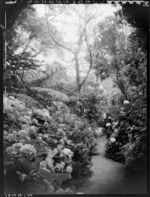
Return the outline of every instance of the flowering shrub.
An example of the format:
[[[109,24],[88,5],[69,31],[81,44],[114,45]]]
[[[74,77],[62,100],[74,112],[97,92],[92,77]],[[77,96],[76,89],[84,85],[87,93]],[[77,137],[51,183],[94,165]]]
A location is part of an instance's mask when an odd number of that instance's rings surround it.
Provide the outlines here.
[[[35,147],[29,144],[26,144],[22,146],[19,150],[21,154],[30,155],[36,155],[36,149],[34,148]]]
[[[103,91],[93,87],[94,88],[89,89],[86,91],[84,90],[80,97],[80,99],[77,98],[79,97],[71,96],[70,95],[70,99],[67,103],[67,104],[71,109],[72,112],[76,114],[80,117],[83,117],[87,119],[90,124],[95,123],[95,124],[100,126],[102,117],[102,112],[104,108],[105,102],[105,96],[103,93]]]
[[[31,108],[29,107],[33,108],[31,107],[37,107],[38,106],[38,102],[31,97],[24,94],[20,94],[12,93],[9,95],[13,96],[13,97],[18,99],[26,104],[26,107]]]
[[[142,102],[140,98],[134,101],[130,102],[126,100],[123,102],[124,106],[120,108],[120,112],[118,116],[118,121],[116,125],[114,121],[110,130],[110,134],[108,143],[106,144],[106,148],[105,155],[109,158],[113,159],[117,161],[125,163],[127,169],[137,170],[136,169],[140,168],[141,164],[143,164],[146,162],[147,152],[147,145],[146,141],[147,137],[147,128],[146,107],[146,101],[142,100]]]
[[[70,157],[68,158],[72,158],[73,154],[73,153],[70,149],[66,148],[65,147],[62,151],[62,152],[64,155]]]
[[[27,137],[28,137],[29,133],[28,131],[24,130],[20,130],[18,133],[18,134],[20,137],[20,138],[24,137],[22,138]]]
[[[47,193],[59,193],[58,189],[64,181],[69,180],[73,177],[78,176],[86,175],[90,172],[87,169],[90,163],[90,154],[96,151],[96,141],[95,143],[94,133],[89,131],[79,118],[72,122],[64,122],[64,124],[60,123],[57,119],[53,119],[50,115],[47,109],[29,108],[28,109],[24,103],[13,97],[5,97],[5,101],[9,101],[4,103],[4,114],[7,119],[5,119],[5,124],[10,125],[4,132],[4,149],[5,161],[4,165],[6,173],[6,177],[10,176],[11,171],[15,174],[16,178],[23,185],[19,187],[28,191],[32,190],[29,185],[33,185],[36,183],[45,188],[47,188]],[[16,121],[16,124],[8,124],[13,121]],[[63,190],[65,195],[68,191]],[[9,182],[8,178],[5,179]],[[81,169],[77,167],[79,165]]]

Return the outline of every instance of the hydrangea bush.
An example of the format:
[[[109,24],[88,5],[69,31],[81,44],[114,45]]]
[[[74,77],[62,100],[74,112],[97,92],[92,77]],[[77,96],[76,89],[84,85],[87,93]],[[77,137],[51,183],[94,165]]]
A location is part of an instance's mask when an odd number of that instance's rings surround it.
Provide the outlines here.
[[[30,192],[34,188],[36,192],[38,187],[41,192],[53,193],[66,194],[72,191],[68,189],[64,190],[59,190],[63,182],[78,176],[88,175],[89,171],[86,170],[90,164],[91,154],[96,151],[96,144],[94,134],[90,132],[85,124],[80,124],[83,122],[78,118],[76,117],[75,121],[69,121],[65,119],[61,120],[61,115],[65,116],[64,110],[59,108],[60,115],[53,114],[51,116],[49,110],[35,107],[29,109],[23,102],[12,96],[8,97],[4,96],[4,124],[5,124],[3,137],[4,145],[4,159],[5,179],[12,184],[10,177],[12,172],[18,183],[18,187],[23,190],[24,189]]]
[[[107,129],[107,136],[109,132],[109,142],[106,144],[106,148],[105,155],[109,158],[120,162],[125,163],[127,169],[131,170],[135,170],[139,169],[142,165],[140,165],[146,163],[147,153],[147,119],[146,110],[147,108],[146,101],[142,100],[142,101],[138,98],[134,101],[130,102],[126,99],[123,103],[123,105],[120,109],[120,112],[118,116],[118,120],[117,122],[113,121],[112,124],[111,128],[109,128],[109,131]]]

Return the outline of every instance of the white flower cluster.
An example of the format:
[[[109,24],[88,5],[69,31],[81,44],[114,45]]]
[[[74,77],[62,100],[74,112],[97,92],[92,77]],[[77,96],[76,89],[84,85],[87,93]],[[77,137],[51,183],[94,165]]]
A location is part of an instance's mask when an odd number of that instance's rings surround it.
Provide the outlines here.
[[[11,96],[6,99],[6,96],[5,99],[5,103],[4,104],[6,103],[5,108],[6,106],[6,108],[9,107],[15,107],[17,111],[18,111],[22,112],[25,108],[25,103],[20,101],[20,100],[17,99],[12,96]],[[7,99],[7,103],[6,102],[6,101]]]
[[[43,137],[47,139],[49,138],[49,134],[43,134]]]
[[[3,136],[7,136],[8,134],[8,132],[4,130],[3,132]]]
[[[20,103],[19,99],[15,106],[16,109],[21,112],[25,109],[25,104],[21,102]]]
[[[33,126],[32,126],[29,128],[30,132],[30,133],[35,134],[37,134],[37,127]]]
[[[29,130],[30,126],[27,124],[22,124],[21,127],[22,130],[25,130],[29,132]]]
[[[9,154],[16,155],[19,151],[19,149],[24,145],[21,143],[14,143],[11,147],[7,147],[6,149],[6,153]]]
[[[66,134],[62,128],[58,128],[58,132],[56,134],[63,136],[66,136]]]
[[[17,148],[18,150],[24,145],[21,143],[14,143],[12,146],[12,148],[16,150]]]
[[[47,162],[47,166],[51,169],[53,169],[53,160],[51,158],[47,157],[45,160]]]
[[[58,153],[58,149],[56,148],[53,150],[53,154],[56,155]]]
[[[65,162],[61,161],[63,162],[60,162],[61,165],[64,169],[65,165]]]
[[[73,170],[71,166],[67,166],[66,171],[66,172],[71,173],[72,173],[72,169]]]
[[[117,127],[119,123],[117,121],[112,123],[113,127],[113,128]]]
[[[9,154],[16,154],[16,150],[15,152],[12,147],[7,147],[6,149],[6,153]]]
[[[57,163],[55,167],[55,170],[59,170],[57,171],[62,172],[64,167],[61,163]]]
[[[23,145],[20,149],[20,153],[30,155],[34,154],[35,155],[36,154],[36,150],[33,145],[29,144],[27,144]]]
[[[116,134],[120,133],[119,132],[119,129],[115,129],[114,132]]]
[[[95,131],[95,132],[98,136],[102,136],[103,134],[103,129],[100,127],[98,127]]]
[[[25,130],[20,130],[18,133],[20,137],[28,137],[29,132]]]
[[[34,124],[38,124],[38,120],[34,118],[33,117],[32,121]]]
[[[130,103],[129,102],[128,100],[124,100],[124,102],[123,102],[125,105]]]
[[[22,117],[18,118],[19,121],[24,124],[30,124],[29,118],[28,120],[25,116],[20,116]]]
[[[62,150],[64,146],[62,144],[58,144],[57,147],[57,148],[60,152]]]
[[[73,152],[68,148],[64,148],[62,151],[62,152],[64,155],[70,157],[68,158],[72,158],[73,154]]]
[[[112,143],[116,142],[116,138],[111,137],[110,139],[110,143],[111,141]]]
[[[46,147],[47,152],[47,154],[48,152],[47,157],[52,158],[53,158],[54,154],[52,150],[52,149]]]
[[[106,126],[106,127],[110,127],[111,125],[111,123],[107,123]]]
[[[43,169],[47,169],[47,162],[45,161],[41,161],[39,165],[40,168]]]
[[[14,141],[16,141],[16,135],[12,133],[9,133],[6,137],[7,140],[11,142]]]
[[[25,109],[25,103],[16,98],[15,98],[12,96],[9,97],[9,98],[12,105],[16,107],[15,108],[19,111],[21,111]]]
[[[51,118],[48,110],[46,109],[42,109],[43,115],[45,118]]]
[[[47,109],[41,109],[43,110],[37,109],[35,110],[33,110],[33,114],[38,116],[42,116],[40,117],[51,119],[49,112]]]

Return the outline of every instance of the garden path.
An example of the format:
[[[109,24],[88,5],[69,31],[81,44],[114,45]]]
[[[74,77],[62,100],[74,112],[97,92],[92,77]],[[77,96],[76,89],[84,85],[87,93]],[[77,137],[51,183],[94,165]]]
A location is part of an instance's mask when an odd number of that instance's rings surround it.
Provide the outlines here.
[[[86,183],[83,190],[81,191],[85,194],[132,194],[141,193],[141,194],[146,192],[146,184],[143,185],[143,179],[139,178],[136,177],[136,176],[128,178],[126,176],[125,166],[124,165],[106,158],[105,158],[104,154],[105,150],[105,145],[107,141],[106,136],[101,136],[103,137],[98,138],[98,150],[99,154],[95,156],[93,156],[92,161],[93,164],[92,167],[93,174]]]

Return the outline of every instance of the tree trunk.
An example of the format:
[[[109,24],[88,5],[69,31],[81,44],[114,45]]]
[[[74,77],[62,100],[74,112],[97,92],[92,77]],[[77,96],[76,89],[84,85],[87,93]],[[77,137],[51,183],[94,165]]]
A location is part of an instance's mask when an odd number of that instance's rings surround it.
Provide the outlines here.
[[[75,54],[75,63],[76,75],[76,79],[78,91],[79,95],[81,91],[80,78],[80,72],[79,67],[78,54]]]

